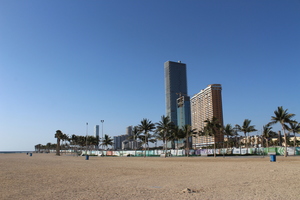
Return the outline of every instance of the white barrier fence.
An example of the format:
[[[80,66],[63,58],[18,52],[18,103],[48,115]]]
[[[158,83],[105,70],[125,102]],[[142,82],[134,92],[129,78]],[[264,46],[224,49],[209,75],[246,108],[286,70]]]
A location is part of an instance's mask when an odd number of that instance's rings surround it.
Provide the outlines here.
[[[186,150],[179,150],[171,149],[166,152],[163,150],[151,150],[147,151],[139,150],[136,151],[132,150],[119,150],[115,151],[97,150],[88,150],[87,153],[88,155],[101,156],[160,156],[166,153],[167,156],[185,156],[189,153],[190,156],[201,156],[214,155],[214,149],[201,149],[193,150],[193,149],[188,152]],[[284,155],[285,149],[284,147],[272,147],[268,148],[230,148],[216,149],[216,155],[253,155],[263,155],[261,154],[267,155],[269,154]],[[287,149],[288,155],[300,155],[300,147],[288,147]],[[82,150],[80,155],[85,155],[87,150]],[[68,153],[75,153],[71,150],[68,150]],[[66,151],[62,151],[63,154]]]

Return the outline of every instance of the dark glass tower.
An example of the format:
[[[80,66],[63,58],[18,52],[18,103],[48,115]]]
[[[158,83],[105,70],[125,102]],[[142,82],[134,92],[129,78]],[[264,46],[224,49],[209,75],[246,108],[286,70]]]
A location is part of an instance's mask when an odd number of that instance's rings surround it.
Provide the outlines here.
[[[188,96],[182,96],[177,99],[177,125],[179,128],[183,128],[186,125],[191,125],[191,112],[190,101],[190,97]]]
[[[177,114],[177,99],[181,96],[186,96],[188,91],[187,90],[187,82],[186,65],[180,61],[176,62],[168,61],[164,63],[165,77],[165,84],[166,106],[166,116],[169,116],[171,121],[175,123],[174,124],[178,125]]]

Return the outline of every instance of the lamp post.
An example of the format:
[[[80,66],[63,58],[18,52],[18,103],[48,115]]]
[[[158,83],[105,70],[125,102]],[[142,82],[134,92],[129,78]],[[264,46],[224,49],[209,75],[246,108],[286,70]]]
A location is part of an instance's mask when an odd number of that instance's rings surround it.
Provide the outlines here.
[[[88,141],[87,143],[88,135],[88,121],[86,124],[86,156],[87,154],[87,147]]]
[[[102,152],[103,152],[103,140],[104,142],[103,133],[103,126],[104,120],[101,120],[102,126],[102,145],[101,143],[102,148]],[[101,141],[101,140],[100,139],[100,141]],[[102,153],[102,154],[103,154],[104,153]]]

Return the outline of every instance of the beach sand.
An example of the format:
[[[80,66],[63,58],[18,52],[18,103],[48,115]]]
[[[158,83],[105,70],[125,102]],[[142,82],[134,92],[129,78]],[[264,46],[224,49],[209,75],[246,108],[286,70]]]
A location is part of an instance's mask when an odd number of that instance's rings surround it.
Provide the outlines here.
[[[2,200],[11,199],[120,199],[234,199],[300,199],[299,189],[300,157],[287,157],[277,156],[277,162],[270,162],[270,157],[216,157],[182,157],[178,158],[172,157],[165,158],[155,157],[144,158],[140,157],[92,157],[88,160],[82,157],[48,154],[35,154],[31,156],[24,154],[0,154],[0,196]]]

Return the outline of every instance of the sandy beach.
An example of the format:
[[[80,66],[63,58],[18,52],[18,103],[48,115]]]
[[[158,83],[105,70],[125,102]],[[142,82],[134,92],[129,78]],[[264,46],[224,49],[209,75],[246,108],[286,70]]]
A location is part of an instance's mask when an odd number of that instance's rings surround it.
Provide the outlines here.
[[[291,157],[285,158],[277,155],[277,162],[270,162],[270,157],[219,157],[215,158],[211,157],[183,157],[177,158],[171,157],[167,158],[151,157],[147,158],[135,157],[92,157],[88,160],[82,157],[48,154],[35,154],[31,156],[24,154],[1,154],[0,159],[0,179],[1,183],[0,192],[2,200],[11,199],[299,199],[299,189],[300,157]]]

